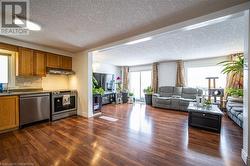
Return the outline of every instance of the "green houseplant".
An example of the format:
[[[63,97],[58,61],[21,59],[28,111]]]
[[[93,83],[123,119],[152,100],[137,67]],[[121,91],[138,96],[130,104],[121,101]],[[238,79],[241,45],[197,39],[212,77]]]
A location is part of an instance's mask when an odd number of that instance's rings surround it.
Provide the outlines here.
[[[145,101],[147,105],[152,105],[152,100],[153,88],[150,86],[148,86],[145,90],[144,88],[145,97]]]
[[[101,109],[102,107],[102,96],[103,96],[105,91],[104,90],[102,87],[99,87],[98,82],[94,76],[92,78],[92,85],[93,101],[93,110],[96,111]]]
[[[226,91],[229,96],[240,97],[244,96],[243,95],[243,78],[244,62],[244,58],[242,53],[238,54],[236,59],[233,61],[223,61],[219,63],[217,63],[223,65],[223,68],[221,72],[224,74],[232,74],[232,76],[239,75],[238,86],[239,87],[233,88],[227,88]]]
[[[104,91],[105,92],[103,88],[101,87],[97,87],[99,86],[98,83],[98,82],[94,76],[92,78],[92,91],[93,95],[98,95],[96,94],[103,95],[104,95]]]

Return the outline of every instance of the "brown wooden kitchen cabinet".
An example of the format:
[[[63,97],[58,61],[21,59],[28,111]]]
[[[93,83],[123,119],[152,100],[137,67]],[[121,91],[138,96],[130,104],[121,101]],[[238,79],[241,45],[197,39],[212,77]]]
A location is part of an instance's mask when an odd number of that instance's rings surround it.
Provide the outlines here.
[[[34,51],[34,74],[35,76],[39,76],[43,77],[46,76],[46,53],[44,52],[38,51]]]
[[[66,69],[71,70],[72,68],[72,57],[62,56],[62,69]]]
[[[18,47],[13,45],[2,43],[0,43],[0,49],[11,51],[17,52],[18,51]]]
[[[33,75],[34,67],[33,69],[34,63],[33,65],[34,60],[33,57],[34,59],[33,52],[35,52],[31,49],[27,48],[19,47],[19,52],[17,53],[19,53],[17,57],[17,75],[20,76],[33,76]]]
[[[0,133],[14,129],[18,128],[19,124],[19,107],[18,96],[3,96],[5,97],[0,97]]]
[[[52,68],[61,68],[62,66],[62,56],[50,53],[47,53],[47,61],[46,59],[47,63],[46,63],[47,65],[45,66]]]

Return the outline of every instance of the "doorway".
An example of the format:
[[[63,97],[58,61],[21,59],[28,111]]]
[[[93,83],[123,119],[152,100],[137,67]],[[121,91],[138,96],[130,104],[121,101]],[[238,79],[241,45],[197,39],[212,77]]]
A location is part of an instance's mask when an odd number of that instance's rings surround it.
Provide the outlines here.
[[[152,74],[151,70],[146,70],[148,71],[143,71],[129,72],[129,91],[134,94],[136,101],[145,101],[144,93],[143,91],[149,86],[151,86]]]

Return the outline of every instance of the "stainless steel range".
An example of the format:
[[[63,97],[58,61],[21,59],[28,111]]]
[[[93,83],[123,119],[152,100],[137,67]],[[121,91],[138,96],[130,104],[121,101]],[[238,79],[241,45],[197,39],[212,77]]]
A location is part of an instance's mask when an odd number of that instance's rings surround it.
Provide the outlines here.
[[[52,121],[67,117],[78,114],[77,113],[77,91],[73,90],[62,90],[58,91],[53,91],[51,94],[51,115],[51,119]]]

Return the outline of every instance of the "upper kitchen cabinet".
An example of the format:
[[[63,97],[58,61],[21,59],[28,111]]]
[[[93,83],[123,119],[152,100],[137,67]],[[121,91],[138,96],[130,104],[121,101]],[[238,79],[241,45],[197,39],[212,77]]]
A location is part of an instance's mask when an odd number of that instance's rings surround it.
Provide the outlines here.
[[[38,51],[34,51],[34,75],[37,76],[42,76],[42,77],[46,76],[46,53],[44,52]]]
[[[16,46],[3,43],[0,43],[0,49],[11,51],[18,52],[18,47]]]
[[[62,68],[65,69],[72,70],[72,57],[62,56]]]
[[[33,53],[35,52],[31,49],[27,48],[19,47],[18,51],[17,62],[17,75],[20,76],[32,76],[34,71],[34,58]]]
[[[61,68],[62,66],[62,56],[50,53],[47,53],[47,55],[46,66],[52,68]]]

